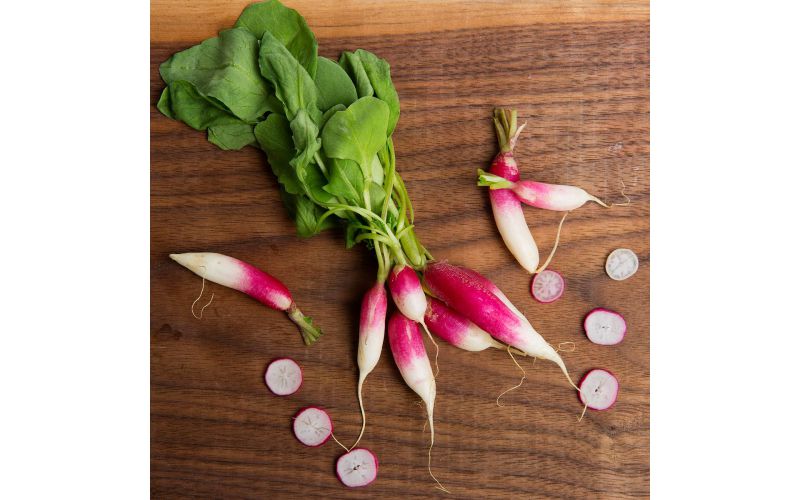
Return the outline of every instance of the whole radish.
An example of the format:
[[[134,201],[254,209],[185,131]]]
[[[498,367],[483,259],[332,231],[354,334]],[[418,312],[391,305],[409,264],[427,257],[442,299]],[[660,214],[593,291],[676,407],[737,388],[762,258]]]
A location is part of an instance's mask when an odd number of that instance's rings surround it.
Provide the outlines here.
[[[424,274],[425,282],[429,290],[449,306],[470,320],[495,338],[518,349],[528,355],[546,359],[555,363],[560,367],[572,386],[576,388],[569,375],[563,361],[554,348],[544,340],[528,321],[518,315],[487,287],[480,279],[476,279],[474,272],[443,262],[435,262],[428,265]]]
[[[312,345],[322,334],[321,330],[314,326],[311,318],[304,315],[294,302],[288,289],[277,279],[265,272],[243,261],[222,254],[202,252],[204,253],[193,253],[170,254],[170,258],[205,279],[224,286],[243,292],[267,306],[274,309],[286,312],[291,320],[297,325],[301,332],[305,345]]]
[[[393,300],[402,314],[406,317],[422,325],[432,342],[436,348],[435,365],[436,363],[436,373],[438,376],[438,361],[439,347],[428,330],[425,324],[425,314],[428,306],[426,297],[417,274],[412,267],[402,264],[396,264],[389,274],[388,281],[388,285]]]
[[[365,431],[365,414],[362,396],[363,383],[368,375],[375,367],[379,360],[384,340],[387,305],[387,296],[383,281],[379,280],[364,296],[362,300],[359,331],[358,352],[357,360],[359,369],[358,396],[362,420],[362,428],[357,440],[351,449],[357,446]]]
[[[490,348],[495,348],[505,350],[505,346],[494,339],[486,332],[466,318],[452,309],[436,298],[430,298],[428,308],[426,312],[425,321],[431,332],[452,345],[468,351],[480,351]]]
[[[500,190],[511,190],[519,201],[531,206],[544,209],[558,211],[569,211],[583,206],[586,202],[591,201],[608,208],[608,205],[579,187],[551,184],[527,180],[513,181],[500,176],[487,173],[482,170],[478,170],[479,175],[478,180],[478,186],[489,186],[491,191]]]
[[[530,273],[535,273],[539,262],[539,251],[524,216],[521,204],[514,192],[509,189],[495,189],[490,191],[489,195],[495,221],[504,243],[522,267]],[[495,109],[494,120],[500,151],[495,157],[490,169],[490,173],[514,183],[519,180],[519,170],[513,154],[514,148],[518,137],[525,125],[517,127],[517,118],[516,111]]]
[[[436,394],[436,385],[435,380],[418,325],[413,321],[402,314],[394,313],[389,320],[388,329],[389,342],[393,357],[404,381],[423,401],[425,405],[431,432],[431,441],[428,456],[428,467],[430,475],[442,489],[444,489],[431,471],[431,450],[434,443],[434,436],[433,413]]]

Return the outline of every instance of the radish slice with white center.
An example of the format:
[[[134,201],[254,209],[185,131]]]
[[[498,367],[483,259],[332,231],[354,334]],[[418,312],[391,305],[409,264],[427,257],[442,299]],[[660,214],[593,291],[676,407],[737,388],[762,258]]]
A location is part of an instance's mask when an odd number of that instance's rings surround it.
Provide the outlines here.
[[[329,416],[323,409],[316,407],[309,407],[300,411],[295,417],[293,427],[295,437],[303,444],[310,447],[318,447],[328,441],[332,434],[333,429],[333,425]]]
[[[615,345],[620,343],[626,335],[627,330],[627,326],[623,316],[616,312],[602,308],[595,308],[586,317],[584,321],[584,328],[587,336],[591,342],[601,345]]]
[[[564,291],[565,286],[565,282],[562,276],[558,272],[550,270],[544,270],[534,276],[531,286],[532,297],[541,303],[549,303],[553,302],[561,297]]]
[[[364,448],[356,448],[341,456],[338,460],[336,466],[337,475],[341,482],[345,485],[352,488],[365,486],[370,484],[376,479],[378,470],[378,461],[376,456],[370,451]]]
[[[605,267],[608,276],[617,281],[625,280],[635,274],[638,269],[638,258],[632,250],[625,248],[620,248],[615,250],[608,256]]]
[[[273,361],[268,367],[265,374],[265,382],[269,389],[276,395],[283,396],[290,395],[296,392],[302,384],[303,379],[301,367],[293,360],[288,358],[283,358]]]
[[[580,396],[581,402],[589,408],[596,410],[607,410],[615,403],[620,385],[614,375],[607,371],[602,369],[593,369],[584,376],[580,383]]]

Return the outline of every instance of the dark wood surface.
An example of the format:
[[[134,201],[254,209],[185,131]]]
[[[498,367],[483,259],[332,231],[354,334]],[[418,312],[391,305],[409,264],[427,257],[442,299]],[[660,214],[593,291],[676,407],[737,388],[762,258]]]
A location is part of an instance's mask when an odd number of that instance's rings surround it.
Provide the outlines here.
[[[341,12],[326,2],[286,2],[300,11],[318,35],[321,55],[335,57],[344,49],[366,48],[389,60],[403,110],[395,138],[399,166],[417,211],[417,233],[436,257],[469,266],[493,278],[551,344],[572,340],[578,349],[563,356],[576,381],[591,367],[603,367],[617,374],[622,388],[616,405],[607,412],[590,412],[578,423],[582,406],[553,363],[523,361],[528,377],[523,387],[503,397],[504,408],[496,406],[496,395],[519,381],[519,372],[504,351],[469,353],[442,344],[435,415],[434,472],[457,498],[629,498],[649,495],[649,27],[647,2],[518,3],[504,16],[497,2],[409,2],[409,7],[351,0]],[[154,106],[162,87],[157,68],[170,54],[203,40],[234,21],[245,2],[209,1],[177,3],[158,0],[151,4],[151,491],[154,498],[432,497],[440,495],[426,471],[428,435],[418,398],[403,384],[386,344],[380,363],[364,385],[368,425],[362,444],[379,455],[379,479],[365,490],[346,490],[335,477],[333,464],[342,451],[333,441],[316,450],[301,446],[291,434],[291,416],[301,407],[314,404],[327,408],[335,423],[335,435],[349,445],[361,426],[356,397],[355,345],[360,297],[374,280],[375,262],[363,247],[345,250],[341,232],[330,231],[309,240],[298,239],[279,199],[277,187],[263,154],[252,148],[237,152],[218,151],[202,134],[160,115]],[[590,204],[569,215],[552,268],[564,274],[568,288],[561,300],[545,306],[534,302],[529,293],[530,278],[504,248],[493,222],[486,192],[475,186],[475,169],[488,167],[496,147],[490,119],[493,106],[515,106],[528,125],[516,151],[523,177],[581,186],[604,199],[618,201],[622,181],[634,204],[609,210]],[[307,349],[289,319],[234,291],[210,283],[203,298],[215,297],[200,321],[191,316],[190,306],[200,291],[201,279],[169,260],[169,252],[214,251],[244,259],[279,277],[292,291],[301,308],[326,330],[323,339]],[[630,332],[619,347],[591,345],[582,332],[582,316],[599,305],[624,313]],[[304,369],[305,383],[299,392],[287,398],[271,397],[262,380],[267,362],[280,355],[295,358]],[[618,246],[632,248],[640,258],[640,271],[628,281],[614,282],[603,273],[606,255]],[[544,255],[550,251],[560,214],[527,208],[525,214]]]

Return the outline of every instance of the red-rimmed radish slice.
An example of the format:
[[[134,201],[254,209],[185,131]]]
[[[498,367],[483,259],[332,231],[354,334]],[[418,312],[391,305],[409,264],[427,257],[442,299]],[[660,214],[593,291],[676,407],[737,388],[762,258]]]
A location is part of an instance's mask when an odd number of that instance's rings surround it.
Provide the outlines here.
[[[631,277],[638,269],[638,258],[632,250],[625,248],[620,248],[615,250],[608,256],[605,267],[608,276],[615,280],[621,281]]]
[[[333,425],[329,416],[323,409],[316,407],[308,407],[301,410],[294,418],[293,429],[295,437],[303,444],[310,447],[317,447],[322,445],[331,437],[333,430]]]
[[[595,344],[604,345],[615,345],[620,343],[623,339],[627,331],[627,326],[623,316],[616,312],[602,308],[596,308],[589,312],[584,321],[584,329],[589,340]]]
[[[550,270],[544,270],[534,276],[531,286],[531,293],[534,299],[542,303],[549,303],[553,302],[561,297],[564,291],[565,286],[565,282],[562,276],[558,272]]]
[[[281,396],[291,395],[297,391],[302,384],[303,379],[301,367],[293,360],[288,358],[281,358],[272,362],[268,367],[265,374],[265,382],[269,389],[275,394]]]
[[[356,448],[341,456],[338,460],[336,466],[337,476],[344,485],[352,488],[365,486],[370,484],[376,479],[378,470],[378,461],[376,456],[370,451],[364,448]]]
[[[607,410],[615,403],[619,388],[619,384],[615,376],[611,373],[602,369],[593,369],[584,376],[579,385],[580,389],[580,401],[589,408],[596,410]]]

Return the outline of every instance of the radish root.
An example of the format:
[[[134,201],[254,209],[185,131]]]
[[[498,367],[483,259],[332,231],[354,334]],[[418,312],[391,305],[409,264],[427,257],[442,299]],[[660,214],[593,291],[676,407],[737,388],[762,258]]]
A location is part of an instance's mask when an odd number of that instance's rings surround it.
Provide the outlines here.
[[[439,345],[434,339],[426,324],[423,322],[421,323],[429,338],[435,347],[436,348],[435,359],[435,370],[434,379],[438,377],[439,371],[438,359],[439,355]]]
[[[365,426],[366,420],[364,407],[363,403],[362,392],[363,384],[365,377],[360,375],[358,385],[358,397],[360,409],[362,420],[362,425],[360,433],[356,441],[348,451],[352,451],[358,444],[363,436],[365,430]]]
[[[574,352],[576,349],[576,345],[574,342],[570,341],[565,341],[567,342],[562,342],[557,345],[556,351],[559,352]],[[567,346],[568,347],[563,347],[563,346]]]
[[[534,274],[538,274],[545,270],[550,263],[555,253],[558,246],[560,240],[560,236],[563,224],[566,218],[570,211],[565,212],[559,224],[555,241],[553,248],[551,252],[545,262],[540,268],[536,270]]]
[[[578,422],[581,422],[586,412],[588,406],[589,405],[585,404],[582,412],[578,420]]]
[[[347,452],[351,451],[345,446],[337,439],[333,433],[331,433],[331,438],[341,447]]]
[[[511,351],[510,345],[507,350],[507,351],[512,360],[515,364],[522,372],[522,376],[519,383],[515,386],[508,389],[499,395],[496,399],[496,403],[498,407],[504,407],[505,405],[500,404],[500,398],[507,393],[516,389],[522,386],[524,381],[526,378],[526,373],[524,369],[517,361]]]
[[[202,319],[203,311],[210,305],[214,298],[214,294],[212,291],[212,295],[210,299],[200,310],[199,315],[195,312],[195,306],[202,296],[204,292],[205,286],[205,278],[202,278],[202,282],[201,291],[199,295],[192,304],[190,309],[192,314],[196,319],[200,320]]]
[[[434,434],[433,417],[432,412],[428,407],[428,421],[430,425],[431,431],[431,440],[428,452],[428,470],[430,475],[436,483],[438,489],[447,493],[450,493],[440,482],[435,476],[432,471],[431,467],[432,455],[432,448],[434,444]]]

